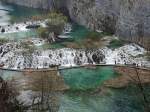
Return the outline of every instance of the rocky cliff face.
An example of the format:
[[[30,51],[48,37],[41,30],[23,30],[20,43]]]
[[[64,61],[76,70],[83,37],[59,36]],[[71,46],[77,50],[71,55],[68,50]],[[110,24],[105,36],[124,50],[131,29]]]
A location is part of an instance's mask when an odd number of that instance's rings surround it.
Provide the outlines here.
[[[73,20],[80,24],[85,26],[94,30],[101,30],[116,34],[118,36],[126,40],[133,41],[142,45],[147,48],[150,48],[150,0],[6,0],[9,2],[32,7],[37,8],[51,9],[54,8],[67,8],[71,18]]]
[[[150,43],[150,0],[68,0],[68,4],[67,6],[70,13],[71,18],[75,21],[90,28],[96,30],[100,30],[98,29],[105,31],[115,34],[123,39],[136,42],[148,48],[150,47],[150,46],[148,46]]]

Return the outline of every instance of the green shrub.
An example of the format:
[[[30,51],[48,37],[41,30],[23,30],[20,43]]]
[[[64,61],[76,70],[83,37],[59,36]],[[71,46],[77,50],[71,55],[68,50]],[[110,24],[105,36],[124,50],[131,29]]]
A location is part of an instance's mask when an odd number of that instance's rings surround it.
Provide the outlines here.
[[[67,17],[62,14],[63,13],[58,13],[54,11],[52,12],[50,12],[47,16],[47,21],[46,26],[47,24],[47,28],[39,28],[38,31],[39,36],[43,38],[48,38],[49,34],[49,33],[54,32],[54,33],[59,35],[60,34],[61,34],[64,28],[64,26],[67,22],[68,21]]]
[[[48,23],[52,25],[54,25],[65,24],[68,20],[66,16],[65,16],[61,13],[54,12],[50,12],[48,15]]]
[[[98,40],[102,37],[101,34],[102,33],[94,32],[89,32],[87,36],[87,38],[89,38],[93,40]]]
[[[42,28],[41,26],[40,29],[39,27],[37,31],[39,35],[41,38],[48,38],[48,35],[49,33],[47,28]]]
[[[57,34],[60,34],[63,30],[64,26],[67,22],[68,21],[67,17],[62,14],[63,13],[52,12],[48,14],[48,23],[47,21],[48,30],[49,32],[53,32]]]
[[[113,48],[117,48],[122,46],[126,43],[125,42],[121,40],[114,39],[109,43],[108,47]]]

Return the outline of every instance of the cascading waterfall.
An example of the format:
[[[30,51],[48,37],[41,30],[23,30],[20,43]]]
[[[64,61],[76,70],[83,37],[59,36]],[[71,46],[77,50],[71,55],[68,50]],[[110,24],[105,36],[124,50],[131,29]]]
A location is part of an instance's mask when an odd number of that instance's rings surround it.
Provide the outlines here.
[[[20,69],[27,68],[48,68],[53,65],[68,66],[72,66],[85,64],[92,63],[92,64],[96,63],[100,63],[104,62],[104,60],[105,56],[101,53],[101,55],[97,55],[97,51],[93,52],[90,54],[91,53],[87,51],[80,49],[82,50],[68,49],[70,48],[66,48],[62,49],[51,50],[41,51],[35,51],[33,54],[29,55],[24,55],[21,53],[16,53],[12,54],[13,55],[7,58],[8,59],[3,60],[3,64],[5,61],[5,67],[10,68]],[[97,60],[94,60],[93,57],[94,55],[97,56]],[[100,50],[99,50],[98,51],[99,52],[103,52]],[[12,53],[8,53],[10,54]],[[2,63],[2,60],[1,61]]]
[[[18,69],[33,68],[48,68],[54,65],[59,65],[63,67],[67,67],[80,65],[91,64],[136,64],[140,66],[150,66],[148,61],[147,61],[143,58],[139,58],[135,56],[138,56],[140,54],[144,54],[144,49],[134,44],[126,45],[117,49],[113,50],[106,47],[99,49],[74,49],[70,48],[54,49],[45,50],[45,51],[40,50],[36,50],[31,53],[23,52],[26,50],[22,48],[16,43],[10,43],[0,46],[0,63],[1,67],[8,68]]]

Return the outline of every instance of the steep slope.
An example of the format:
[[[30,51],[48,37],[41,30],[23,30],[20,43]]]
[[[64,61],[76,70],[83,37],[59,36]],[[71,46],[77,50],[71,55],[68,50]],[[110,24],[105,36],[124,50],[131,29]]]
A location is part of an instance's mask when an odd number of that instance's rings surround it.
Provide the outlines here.
[[[96,30],[100,30],[98,29],[105,31],[115,34],[123,39],[136,42],[146,47],[150,47],[148,41],[148,39],[150,43],[150,0],[68,0],[68,4],[67,6],[70,13],[71,18],[75,21],[90,28]]]

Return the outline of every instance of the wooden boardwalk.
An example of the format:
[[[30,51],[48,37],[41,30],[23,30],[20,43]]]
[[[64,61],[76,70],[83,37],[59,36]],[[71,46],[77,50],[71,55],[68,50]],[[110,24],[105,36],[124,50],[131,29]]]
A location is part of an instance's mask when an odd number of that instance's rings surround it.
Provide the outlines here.
[[[59,69],[57,65],[56,67],[48,68],[37,68],[36,70],[36,68],[22,69],[14,69],[4,68],[0,67],[0,70],[12,71],[21,72],[38,72],[51,71],[55,71]]]
[[[146,70],[150,70],[150,68],[148,67],[139,66],[129,65],[115,64],[92,64],[94,65],[90,64],[92,65],[80,65],[76,66],[64,67],[59,67],[59,70],[68,69],[74,68],[87,67],[88,68],[89,66],[89,68],[93,66],[102,66],[115,67],[127,67],[141,69]]]
[[[22,69],[14,69],[4,68],[0,67],[0,70],[12,71],[21,72],[39,72],[50,71],[63,70],[67,69],[76,68],[85,67],[90,68],[98,66],[106,66],[110,67],[108,66],[113,67],[127,67],[141,69],[145,70],[149,70],[150,72],[150,68],[146,67],[143,67],[131,65],[127,65],[115,64],[117,65],[111,64],[86,64],[88,65],[83,65],[71,66],[67,67],[63,66],[55,66],[51,68],[36,68],[38,69],[34,68]]]

